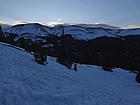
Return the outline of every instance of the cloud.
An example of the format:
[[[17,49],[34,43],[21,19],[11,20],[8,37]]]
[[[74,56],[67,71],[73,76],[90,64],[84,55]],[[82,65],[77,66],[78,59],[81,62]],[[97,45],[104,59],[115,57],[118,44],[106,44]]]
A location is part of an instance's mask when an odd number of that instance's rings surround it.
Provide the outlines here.
[[[48,23],[43,23],[43,25],[51,26],[52,27],[56,25],[61,25],[65,23],[59,22],[50,22]]]
[[[123,29],[129,29],[140,28],[140,26],[136,25],[130,25],[128,26],[120,28]]]
[[[65,24],[61,22],[60,22],[62,18],[60,18],[55,22],[43,23],[45,25],[53,27],[53,26],[61,24]]]
[[[56,22],[62,21],[61,20],[61,18],[59,18]]]
[[[97,23],[93,23],[96,24],[101,24],[101,22],[95,22]]]
[[[24,21],[18,20],[20,21],[15,21],[15,24],[26,24],[31,22]]]
[[[2,21],[0,21],[0,24],[3,29],[11,26],[11,25],[6,23]]]
[[[1,21],[0,20],[0,24],[7,24],[5,22]]]
[[[96,28],[101,27],[107,29],[119,29],[120,27],[108,25],[109,24],[104,24],[99,22],[97,23],[92,24],[88,24],[82,23],[84,24],[76,24],[76,25],[84,27],[91,27]]]
[[[17,21],[9,21],[11,22],[4,21],[0,21],[0,24],[7,24],[11,25],[22,24],[34,23],[35,22],[31,22],[19,20]]]
[[[96,28],[101,27],[107,29],[120,29],[120,27],[108,25],[109,24],[101,24],[100,22],[92,24],[80,23],[70,23],[56,22],[51,22],[44,24],[45,25],[53,27],[53,26],[60,25],[67,26],[71,25],[75,25],[85,27],[91,27]]]
[[[18,21],[14,21],[14,24],[12,25],[23,24],[35,23],[44,24],[40,22],[27,21],[24,21],[20,20]]]
[[[38,23],[44,25],[54,27],[52,26],[61,25],[67,26],[71,25],[75,25],[85,27],[96,27],[94,28],[100,27],[104,28],[108,29],[106,28],[111,29],[129,29],[140,28],[140,26],[138,25],[131,25],[124,27],[119,27],[106,24],[100,23],[102,22],[97,22],[93,24],[87,24],[83,22],[79,23],[69,23],[59,22],[63,19],[61,18],[60,18],[55,22],[44,23],[38,22],[25,21],[21,20],[15,21],[10,22],[13,24],[7,24],[7,22],[5,21],[0,21],[0,25],[4,28],[12,25],[23,24],[34,23]]]

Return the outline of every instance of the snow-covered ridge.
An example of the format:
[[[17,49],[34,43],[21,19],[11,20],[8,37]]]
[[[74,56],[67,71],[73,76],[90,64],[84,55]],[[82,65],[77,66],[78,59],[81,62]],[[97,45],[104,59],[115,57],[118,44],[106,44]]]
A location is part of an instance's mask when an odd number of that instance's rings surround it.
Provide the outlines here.
[[[88,27],[84,25],[69,25],[65,26],[61,25],[57,25],[53,27],[50,27],[46,26],[36,23],[30,23],[31,24],[14,25],[16,26],[9,27],[3,30],[5,32],[13,33],[16,34],[20,35],[25,34],[33,35],[44,36],[51,34],[55,35],[60,36],[64,34],[71,34],[74,38],[82,40],[89,40],[99,37],[103,36],[114,37],[122,36],[135,35],[140,35],[140,30],[139,28],[135,29],[107,29],[100,27]]]
[[[32,23],[28,24],[23,24],[17,25],[10,27],[7,28],[2,31],[12,33],[20,35],[25,34],[29,34],[41,36],[44,36],[48,34],[52,34],[52,31],[49,27],[41,25],[42,24],[35,23]]]
[[[78,71],[70,70],[56,62],[54,58],[48,56],[48,65],[43,65],[37,64],[34,60],[33,56],[27,53],[22,50],[18,50],[4,43],[0,43],[0,72],[0,105],[140,105],[140,98],[139,100],[140,94],[140,86],[135,80],[135,74],[123,70],[118,68],[113,70],[113,72],[109,72],[103,71],[100,67],[92,65],[82,65],[78,64]]]

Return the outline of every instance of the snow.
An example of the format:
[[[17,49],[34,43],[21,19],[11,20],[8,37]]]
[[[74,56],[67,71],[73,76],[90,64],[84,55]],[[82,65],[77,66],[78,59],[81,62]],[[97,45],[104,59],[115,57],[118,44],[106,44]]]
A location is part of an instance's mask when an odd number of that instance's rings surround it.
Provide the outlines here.
[[[62,34],[62,32],[63,26],[59,25],[52,28],[54,29],[52,30],[54,34],[60,37]]]
[[[46,26],[40,25],[42,24],[35,23],[32,23],[28,24],[24,24],[18,25],[11,27],[9,27],[3,30],[5,32],[13,33],[19,35],[26,34],[37,35],[41,36],[45,36],[49,34],[53,34],[50,28]]]
[[[0,105],[140,105],[140,85],[135,80],[135,74],[128,71],[123,70],[119,68],[114,69],[113,72],[107,72],[102,70],[100,66],[78,64],[78,71],[70,70],[55,61],[55,58],[51,57],[48,57],[48,65],[41,65],[36,63],[32,55],[19,48],[17,49],[11,47],[10,48],[8,44],[0,43],[0,85]]]
[[[88,27],[84,27],[72,25],[70,26],[64,26],[66,27],[62,26],[56,26],[53,28],[54,32],[52,33],[54,33],[58,36],[61,36],[62,34],[62,29],[64,29],[64,34],[71,34],[75,39],[84,40],[89,40],[94,39],[98,37],[104,36],[113,37],[117,37],[115,35],[107,31],[105,30],[107,29],[99,28]]]
[[[55,45],[53,44],[46,44],[42,47],[53,47]]]
[[[18,34],[18,35],[26,38],[27,37],[32,37],[34,38],[34,36],[45,36],[51,34],[56,35],[60,37],[62,35],[62,31],[64,30],[64,34],[70,34],[76,39],[83,40],[87,40],[96,39],[94,38],[105,36],[110,37],[114,37],[118,38],[118,36],[122,36],[135,35],[140,35],[140,30],[139,28],[135,29],[119,29],[117,28],[109,29],[98,27],[87,27],[85,23],[85,25],[69,25],[65,26],[61,25],[57,25],[53,27],[44,26],[40,24],[34,23],[29,23],[31,24],[18,25],[11,27],[9,27],[3,30],[4,32],[8,32],[16,34]],[[34,40],[36,39],[32,39]]]
[[[121,30],[121,31],[118,35],[122,36],[135,35],[140,35],[140,29],[139,28],[137,29],[125,29]]]

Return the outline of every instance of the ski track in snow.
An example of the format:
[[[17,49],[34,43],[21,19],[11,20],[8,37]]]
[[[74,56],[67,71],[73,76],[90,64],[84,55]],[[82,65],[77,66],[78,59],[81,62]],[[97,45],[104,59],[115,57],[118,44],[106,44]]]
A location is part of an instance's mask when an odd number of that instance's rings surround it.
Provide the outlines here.
[[[100,66],[86,65],[82,65],[78,64],[78,70],[77,72],[70,70],[56,62],[54,57],[48,57],[48,65],[40,65],[35,62],[33,56],[27,52],[21,51],[11,47],[8,47],[8,45],[0,42],[0,105],[140,105],[140,84],[135,82],[135,74],[118,68],[113,70],[115,72],[107,72],[102,70]]]

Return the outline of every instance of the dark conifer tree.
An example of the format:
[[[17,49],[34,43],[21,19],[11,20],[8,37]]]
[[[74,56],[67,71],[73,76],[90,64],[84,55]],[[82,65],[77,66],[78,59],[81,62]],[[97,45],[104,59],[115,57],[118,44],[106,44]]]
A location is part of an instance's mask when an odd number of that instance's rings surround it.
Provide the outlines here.
[[[47,64],[46,60],[47,62],[47,56],[45,48],[41,47],[41,45],[37,44],[35,44],[33,48],[34,56],[36,62],[40,64],[41,64]],[[35,47],[35,45],[36,45],[36,46]],[[46,62],[46,63],[45,63],[45,62]]]
[[[2,34],[3,36],[2,28],[0,25],[0,41],[4,40],[3,39],[3,37]]]
[[[0,31],[2,31],[2,28],[0,24]]]
[[[78,64],[74,63],[74,70],[77,71],[77,65]]]
[[[47,56],[45,54],[38,52],[39,53],[36,52],[34,53],[35,61],[40,64],[45,64]]]
[[[138,74],[136,76],[136,80],[139,84],[140,82],[140,71],[138,71]]]

